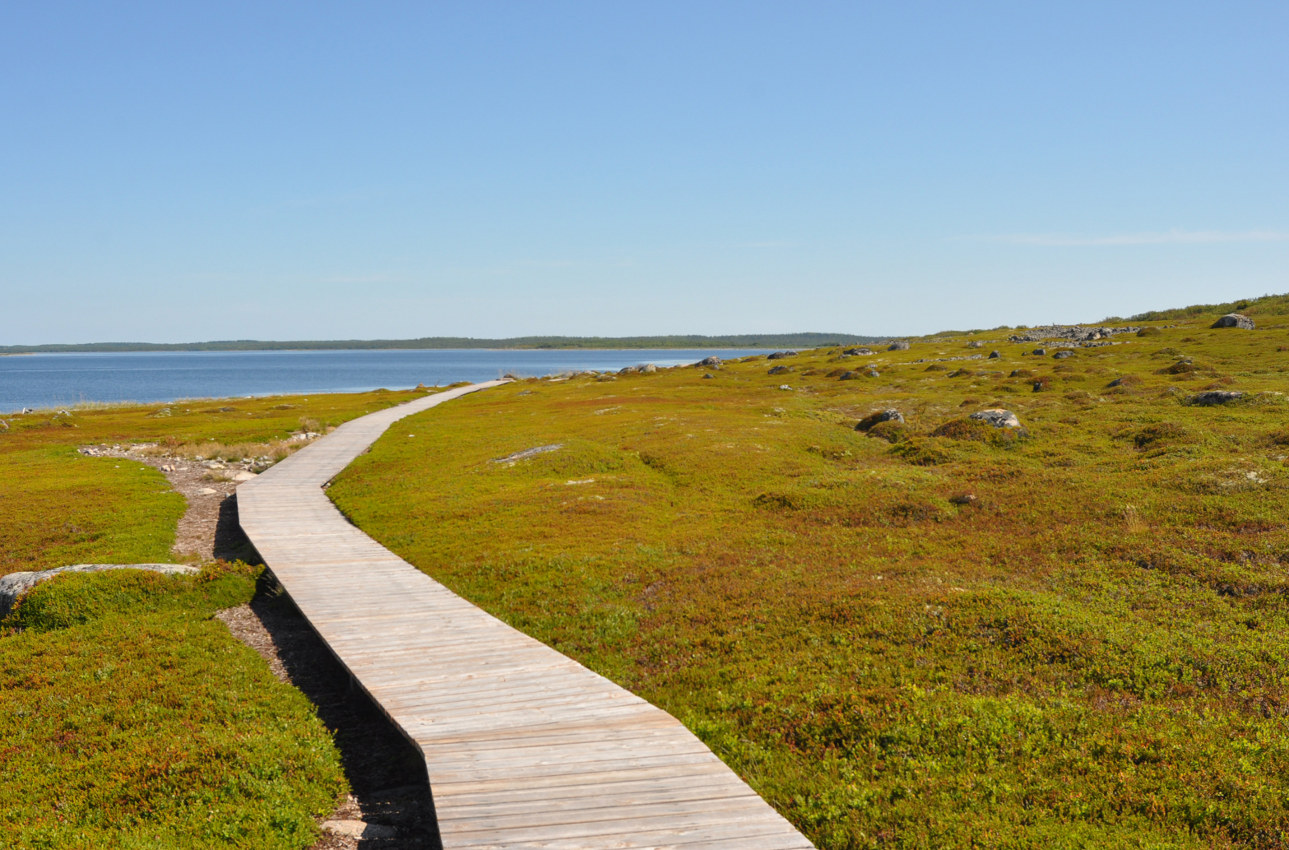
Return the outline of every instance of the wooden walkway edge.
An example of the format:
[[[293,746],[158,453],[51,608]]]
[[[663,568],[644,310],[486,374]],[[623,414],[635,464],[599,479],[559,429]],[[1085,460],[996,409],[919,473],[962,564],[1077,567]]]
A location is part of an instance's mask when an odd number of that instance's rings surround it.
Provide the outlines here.
[[[813,846],[672,716],[461,599],[348,523],[321,489],[399,418],[503,382],[495,381],[453,389],[350,421],[237,489],[240,524],[283,587],[353,677],[425,757],[442,845],[446,848],[662,848],[752,850],[802,850]]]

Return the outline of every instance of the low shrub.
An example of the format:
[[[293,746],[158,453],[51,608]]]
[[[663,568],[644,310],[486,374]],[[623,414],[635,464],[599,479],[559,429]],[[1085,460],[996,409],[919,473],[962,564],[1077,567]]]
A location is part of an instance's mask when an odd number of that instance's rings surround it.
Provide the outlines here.
[[[893,444],[906,439],[910,432],[908,427],[904,422],[893,421],[878,422],[866,429],[867,436],[884,440]]]
[[[1132,434],[1132,440],[1135,447],[1141,450],[1147,450],[1156,449],[1161,447],[1195,442],[1195,437],[1190,430],[1179,424],[1172,422],[1162,422],[1143,427]]]
[[[1014,444],[1025,436],[1022,428],[999,428],[985,422],[967,417],[962,417],[945,422],[931,432],[931,436],[963,441],[978,442],[993,446],[1002,446]]]
[[[910,437],[895,443],[890,450],[891,454],[915,465],[924,466],[941,464],[949,460],[950,456],[945,450],[928,439],[916,437]]]

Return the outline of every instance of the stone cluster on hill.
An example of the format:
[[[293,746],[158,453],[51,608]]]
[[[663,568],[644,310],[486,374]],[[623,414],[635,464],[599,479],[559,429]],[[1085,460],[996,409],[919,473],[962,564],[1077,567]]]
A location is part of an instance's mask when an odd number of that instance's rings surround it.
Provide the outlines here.
[[[1140,327],[1109,327],[1105,326],[1093,327],[1076,325],[1072,326],[1051,325],[1031,328],[1009,337],[1009,341],[1016,343],[1031,342],[1040,342],[1046,340],[1067,340],[1074,343],[1085,344],[1105,340],[1114,335],[1139,332]]]
[[[983,410],[970,414],[969,418],[975,420],[984,422],[997,428],[1021,428],[1021,422],[1014,412],[1004,409],[995,408]]]

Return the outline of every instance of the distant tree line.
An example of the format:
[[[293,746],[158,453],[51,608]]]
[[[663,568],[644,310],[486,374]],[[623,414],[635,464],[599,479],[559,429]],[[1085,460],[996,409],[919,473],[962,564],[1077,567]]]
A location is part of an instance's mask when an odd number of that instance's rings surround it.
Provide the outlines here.
[[[114,342],[20,346],[0,346],[0,354],[88,352],[203,351],[414,349],[618,349],[757,348],[816,348],[840,345],[876,343],[887,338],[849,334],[808,332],[783,334],[683,335],[613,337],[533,336],[496,339],[457,337],[432,337],[402,340],[343,340],[275,341],[243,340],[176,343]]]

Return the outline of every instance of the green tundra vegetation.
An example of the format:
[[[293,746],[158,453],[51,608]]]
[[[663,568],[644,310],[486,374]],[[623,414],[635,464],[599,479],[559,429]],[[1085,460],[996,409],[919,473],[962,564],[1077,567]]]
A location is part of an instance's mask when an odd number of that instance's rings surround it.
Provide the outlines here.
[[[191,577],[125,571],[58,576],[29,592],[0,628],[0,845],[16,848],[303,848],[315,842],[318,817],[329,814],[347,789],[337,753],[327,731],[301,693],[275,679],[261,658],[234,638],[213,612],[250,600],[260,568],[215,562]],[[0,574],[81,562],[122,563],[174,561],[170,550],[184,503],[158,471],[138,462],[79,455],[78,445],[156,443],[168,453],[206,458],[281,455],[292,432],[315,431],[422,394],[383,392],[108,408],[81,408],[5,417],[0,425]]]
[[[1012,342],[1008,328],[911,339],[909,349],[849,355],[839,348],[642,373],[515,382],[426,412],[392,429],[328,491],[352,521],[456,592],[675,714],[820,847],[1271,848],[1289,846],[1289,434],[1289,296],[1152,315],[1142,331],[1112,335],[1099,346],[1062,348],[1059,340]],[[994,429],[969,415],[993,407],[1014,411],[1024,429]],[[1209,329],[1216,316],[1236,307],[1258,322],[1257,330]],[[901,410],[905,423],[865,421],[887,407]],[[1197,395],[1236,392],[1221,404],[1197,404]]]

